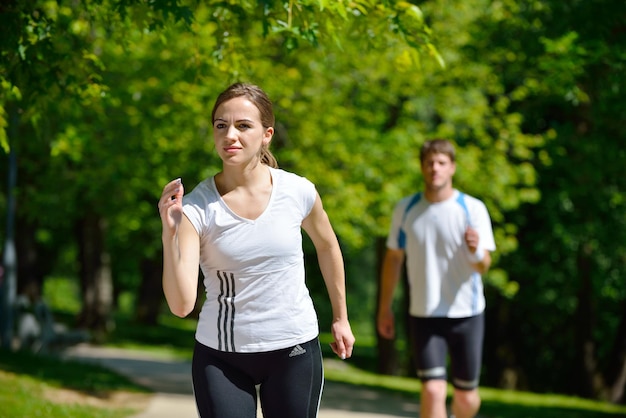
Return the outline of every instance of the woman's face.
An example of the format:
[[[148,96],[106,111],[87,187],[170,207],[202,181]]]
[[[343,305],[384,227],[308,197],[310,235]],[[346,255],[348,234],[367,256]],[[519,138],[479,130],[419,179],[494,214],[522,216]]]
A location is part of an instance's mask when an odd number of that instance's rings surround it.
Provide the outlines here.
[[[244,96],[231,99],[219,105],[216,111],[213,126],[213,132],[216,149],[225,164],[246,164],[259,157],[261,148],[269,144],[273,134],[273,128],[264,128],[261,122],[259,109]]]

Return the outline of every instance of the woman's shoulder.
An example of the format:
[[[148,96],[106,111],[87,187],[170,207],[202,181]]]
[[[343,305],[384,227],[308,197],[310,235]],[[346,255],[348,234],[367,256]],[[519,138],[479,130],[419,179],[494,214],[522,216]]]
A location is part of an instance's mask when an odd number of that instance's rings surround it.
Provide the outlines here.
[[[288,199],[296,202],[297,206],[301,209],[302,216],[305,217],[309,214],[314,204],[317,197],[317,193],[315,185],[305,177],[291,172],[280,169],[272,169],[272,174],[277,193],[277,199]]]
[[[314,187],[313,183],[310,180],[303,176],[283,169],[275,168],[270,168],[273,177],[282,184],[290,185],[301,186],[305,185]]]
[[[214,177],[208,177],[203,180],[194,187],[189,193],[185,194],[183,202],[185,204],[189,203],[190,204],[203,202],[205,204],[219,199],[219,195],[215,186]]]

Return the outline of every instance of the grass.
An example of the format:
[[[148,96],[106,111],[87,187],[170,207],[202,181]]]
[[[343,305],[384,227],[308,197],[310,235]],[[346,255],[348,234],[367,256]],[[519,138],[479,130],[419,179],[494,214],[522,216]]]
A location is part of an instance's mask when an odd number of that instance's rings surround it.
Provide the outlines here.
[[[126,378],[99,366],[66,360],[53,356],[36,355],[32,353],[23,351],[13,352],[3,349],[0,353],[0,416],[16,418],[47,417],[96,418],[124,418],[132,415],[146,406],[149,392],[144,388],[133,383]]]
[[[487,418],[554,418],[558,417],[579,418],[626,417],[626,406],[555,394],[540,394],[517,391],[511,391],[482,387],[480,390],[482,401],[480,416]],[[354,347],[355,357],[348,362],[334,361],[327,361],[325,376],[327,380],[404,395],[408,400],[415,400],[419,398],[421,387],[418,379],[414,378],[382,375],[372,372],[375,361],[375,341],[364,341],[367,345]],[[320,337],[324,353],[325,358],[335,358],[330,349],[324,350],[332,336],[323,333]],[[450,386],[449,395],[453,394]]]
[[[481,417],[490,418],[553,418],[557,417],[578,418],[626,417],[626,407],[607,403],[553,394],[539,394],[515,391],[508,391],[482,387],[480,391],[482,399],[482,404],[480,412]],[[326,367],[325,375],[328,380],[405,395],[409,399],[418,399],[420,391],[420,385],[417,379],[404,377],[384,376],[357,368],[342,362],[338,367]]]

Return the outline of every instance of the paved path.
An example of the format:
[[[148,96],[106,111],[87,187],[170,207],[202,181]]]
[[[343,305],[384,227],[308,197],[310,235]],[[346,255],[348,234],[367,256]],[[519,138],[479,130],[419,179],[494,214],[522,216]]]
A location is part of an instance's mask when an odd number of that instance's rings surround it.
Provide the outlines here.
[[[74,359],[95,362],[129,377],[138,383],[156,391],[146,410],[131,418],[197,418],[190,377],[191,373],[190,363],[178,361],[154,354],[131,350],[100,347],[85,344],[81,344],[67,350],[66,356]],[[380,418],[417,417],[419,408],[417,400],[407,400],[406,396],[356,387],[349,385],[326,381],[320,409],[319,418]],[[259,418],[263,417],[259,411]]]

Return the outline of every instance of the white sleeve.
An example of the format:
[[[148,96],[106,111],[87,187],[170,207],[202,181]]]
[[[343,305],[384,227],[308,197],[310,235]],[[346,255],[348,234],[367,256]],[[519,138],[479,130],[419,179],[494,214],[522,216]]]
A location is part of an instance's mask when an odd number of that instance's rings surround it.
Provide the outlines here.
[[[392,249],[405,249],[400,241],[400,239],[402,222],[404,217],[404,213],[406,210],[410,197],[401,200],[394,208],[392,215],[391,222],[387,239],[386,244],[387,248]]]
[[[190,221],[196,230],[197,233],[201,236],[205,225],[208,225],[207,218],[208,198],[204,185],[199,183],[191,192],[183,197],[183,211],[185,215]]]
[[[475,199],[473,206],[471,216],[472,221],[470,225],[478,231],[479,237],[480,247],[489,251],[494,251],[496,247],[491,221],[486,205],[481,200]]]

